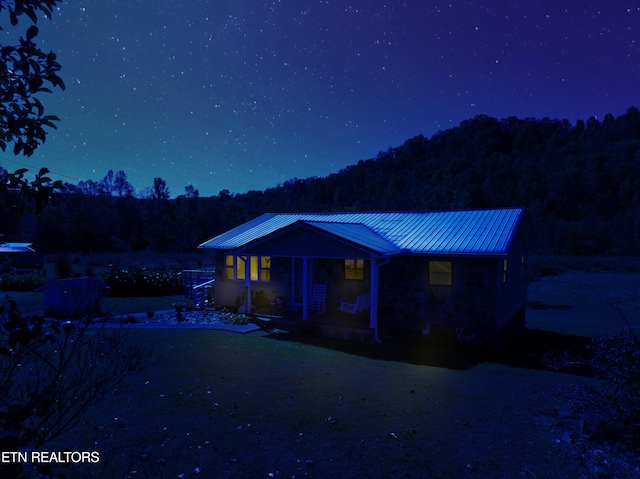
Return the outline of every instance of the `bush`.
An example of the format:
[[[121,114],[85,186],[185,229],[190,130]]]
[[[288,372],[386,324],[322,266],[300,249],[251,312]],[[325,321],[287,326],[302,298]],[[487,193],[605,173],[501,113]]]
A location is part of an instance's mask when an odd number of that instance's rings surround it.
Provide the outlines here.
[[[0,304],[0,411],[0,451],[13,451],[46,450],[55,439],[67,440],[65,434],[79,422],[86,411],[110,397],[128,377],[142,371],[153,359],[152,349],[141,345],[134,339],[120,330],[95,328],[91,321],[81,322],[56,321],[39,316],[22,316],[14,300],[8,298]],[[62,473],[64,466],[53,463],[29,463],[1,461],[0,466],[0,478],[19,478],[36,477],[40,478],[67,477]]]
[[[600,414],[603,419],[598,426],[601,431],[608,436],[615,437],[627,437],[640,427],[640,372],[640,338],[630,329],[618,334],[594,338],[589,347],[592,356],[591,363],[593,368],[594,376],[602,382],[603,388],[600,393],[603,399],[594,403],[604,409]]]
[[[71,277],[73,273],[73,269],[70,259],[65,255],[61,254],[56,257],[55,268],[56,276],[61,279],[65,279]]]
[[[626,327],[616,334],[599,336],[592,339],[581,356],[572,355],[566,352],[546,358],[548,365],[555,369],[567,372],[587,374],[598,379],[601,386],[596,388],[585,387],[575,392],[575,397],[569,398],[573,406],[598,439],[608,438],[620,441],[631,441],[635,447],[640,446],[640,440],[635,432],[640,428],[640,373],[640,337],[633,329],[628,318],[615,305]]]
[[[103,274],[103,279],[111,291],[111,295],[121,297],[152,296],[166,296],[180,294],[184,293],[184,285],[183,276],[181,271],[155,271],[144,268],[132,267],[134,268],[111,268],[111,270]]]
[[[29,292],[34,291],[46,282],[46,278],[30,273],[3,273],[0,277],[0,289],[4,291]]]

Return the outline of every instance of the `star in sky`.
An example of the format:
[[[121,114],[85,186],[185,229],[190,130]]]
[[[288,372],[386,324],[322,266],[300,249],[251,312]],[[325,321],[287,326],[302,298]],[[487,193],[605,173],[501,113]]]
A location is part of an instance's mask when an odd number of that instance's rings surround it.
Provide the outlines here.
[[[88,0],[63,2],[51,21],[41,20],[39,42],[58,53],[67,90],[43,97],[47,112],[62,117],[59,127],[28,162],[74,178],[100,180],[108,170],[124,170],[138,192],[151,185],[154,177],[164,178],[175,197],[190,183],[206,197],[225,189],[235,192],[269,188],[295,177],[325,176],[420,134],[430,136],[476,115],[565,118],[569,121],[622,114],[631,106],[640,106],[640,8],[631,2],[558,1],[520,2],[500,0],[482,1],[364,1],[310,0],[292,1],[218,0],[193,2]]]

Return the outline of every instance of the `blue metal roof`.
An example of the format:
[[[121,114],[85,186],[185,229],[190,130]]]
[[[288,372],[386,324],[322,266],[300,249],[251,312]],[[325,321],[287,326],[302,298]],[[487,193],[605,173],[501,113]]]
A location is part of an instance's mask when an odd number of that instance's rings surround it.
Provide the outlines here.
[[[305,221],[304,224],[310,225],[331,235],[353,243],[363,248],[371,250],[380,254],[392,254],[397,253],[401,250],[395,245],[362,223],[343,223],[327,222]]]
[[[23,252],[32,253],[36,251],[31,247],[33,243],[4,243],[0,245],[0,253],[21,253]]]
[[[229,250],[238,249],[272,234],[290,227],[295,223],[303,223],[340,239],[356,244],[383,255],[399,254],[450,255],[502,255],[507,253],[510,244],[524,213],[523,208],[503,208],[453,211],[388,212],[360,213],[337,213],[265,214],[201,244],[200,248]]]

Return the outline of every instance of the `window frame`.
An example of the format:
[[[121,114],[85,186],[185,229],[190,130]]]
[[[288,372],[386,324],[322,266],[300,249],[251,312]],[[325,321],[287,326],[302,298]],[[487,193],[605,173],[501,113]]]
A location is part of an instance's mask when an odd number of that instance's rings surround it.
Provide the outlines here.
[[[503,275],[502,280],[503,284],[506,284],[508,279],[508,259],[503,259]]]
[[[225,280],[246,282],[248,273],[250,282],[271,282],[271,257],[268,255],[237,255],[230,253],[226,253],[224,258],[225,270]]]
[[[453,286],[453,262],[444,260],[429,260],[428,269],[428,278],[429,286]],[[440,267],[448,265],[447,269],[443,268],[441,272],[434,269]]]
[[[356,258],[345,258],[343,263],[344,267],[344,279],[350,281],[364,281],[365,277],[365,260]]]

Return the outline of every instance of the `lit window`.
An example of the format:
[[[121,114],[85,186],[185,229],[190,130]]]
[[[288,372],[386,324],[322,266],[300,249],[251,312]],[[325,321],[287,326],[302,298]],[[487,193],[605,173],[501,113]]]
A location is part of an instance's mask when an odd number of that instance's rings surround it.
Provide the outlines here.
[[[234,255],[225,255],[225,279],[235,279],[235,268],[234,259],[235,259]]]
[[[503,261],[503,283],[506,283],[507,281],[507,265],[508,263],[506,259],[504,260]]]
[[[251,281],[269,282],[271,277],[270,256],[243,256],[225,255],[225,279],[244,281],[247,276],[247,262],[249,266],[249,277]]]
[[[260,277],[260,281],[263,282],[269,282],[270,280],[271,266],[270,261],[270,257],[268,256],[262,256],[261,258]]]
[[[364,280],[364,259],[345,259],[344,265],[345,269],[345,279],[350,280]]]
[[[452,263],[448,261],[429,261],[429,285],[439,285],[452,286]]]
[[[258,259],[260,259],[256,256],[250,256],[250,277],[251,281],[258,281]]]
[[[237,256],[236,259],[236,279],[239,280],[245,280],[246,276],[246,257],[241,256]]]

